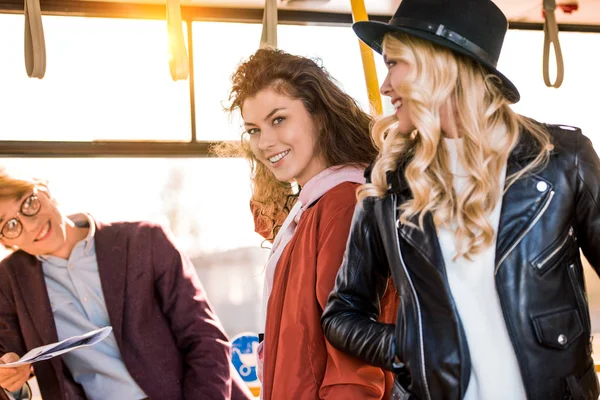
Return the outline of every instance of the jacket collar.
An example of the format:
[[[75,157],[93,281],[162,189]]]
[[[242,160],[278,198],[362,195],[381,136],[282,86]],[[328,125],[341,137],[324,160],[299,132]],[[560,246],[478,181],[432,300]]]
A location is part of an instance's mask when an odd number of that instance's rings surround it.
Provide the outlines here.
[[[17,251],[12,256],[11,262],[18,265],[17,269],[18,271],[15,275],[25,303],[26,308],[34,324],[34,328],[38,335],[40,340],[39,345],[45,345],[58,341],[57,333],[43,272],[41,261],[30,255],[22,251]]]
[[[97,231],[94,237],[99,273],[106,305],[117,343],[121,343],[126,275],[127,267],[127,238],[111,226],[95,222]],[[35,323],[34,327],[40,339],[39,345],[43,345],[56,342],[58,338],[56,327],[44,277],[41,261],[26,253],[19,251],[12,255],[12,263],[20,264],[15,274],[28,312]]]
[[[507,177],[521,169],[522,167],[535,158],[539,150],[537,143],[531,134],[522,129],[519,140],[510,154],[507,161]],[[410,189],[406,180],[402,172],[413,157],[407,157],[400,160],[395,171],[391,171],[387,173],[387,180],[390,186],[387,193],[394,193],[401,195],[410,196]],[[365,176],[370,180],[372,164],[365,171]]]
[[[551,183],[533,174],[530,174],[521,178],[511,186],[503,196],[501,212],[496,245],[496,263],[500,264],[506,256],[516,245],[530,227],[530,218],[524,219],[527,215],[535,218],[544,207],[552,189]],[[403,224],[398,226],[401,236],[444,276],[446,271],[437,235],[437,231],[431,214],[427,213],[424,217],[423,230]],[[522,131],[518,142],[507,160],[507,177],[517,172],[537,155],[538,149],[537,144],[532,136],[525,131]],[[402,172],[411,159],[407,158],[399,162],[397,170],[388,173],[389,188],[388,193],[395,193],[398,197],[398,204],[409,200],[412,196],[409,186]],[[541,179],[546,183],[547,190],[541,193],[537,188],[537,184]],[[416,215],[411,222],[418,227],[418,218]],[[370,175],[371,167],[364,174]],[[496,270],[500,266],[496,264]]]
[[[117,343],[121,344],[123,336],[123,318],[125,294],[126,280],[128,261],[127,257],[128,251],[128,240],[127,236],[121,234],[121,230],[109,225],[96,222],[97,232],[95,236],[96,255],[102,288],[109,317]]]

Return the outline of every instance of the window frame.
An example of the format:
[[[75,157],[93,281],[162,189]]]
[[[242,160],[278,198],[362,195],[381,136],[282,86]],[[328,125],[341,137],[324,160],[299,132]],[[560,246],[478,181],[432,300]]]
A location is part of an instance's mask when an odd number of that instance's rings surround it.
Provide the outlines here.
[[[0,157],[81,157],[174,157],[178,158],[201,157],[211,157],[210,146],[220,142],[197,140],[194,69],[193,22],[216,22],[261,23],[263,10],[222,7],[190,6],[186,5],[181,7],[183,20],[187,27],[189,68],[190,140],[177,142],[147,140],[135,141],[82,141],[78,142],[56,141],[32,141],[0,140]],[[41,3],[42,14],[65,17],[107,18],[164,20],[166,7],[162,4],[121,3],[90,1],[49,0]],[[278,23],[283,24],[333,26],[350,26],[352,22],[352,14],[295,10],[278,10]],[[16,0],[0,0],[0,14],[23,14],[23,3]],[[600,33],[600,26],[588,25],[560,24],[560,31]],[[510,22],[509,29],[532,30],[543,30],[543,23]],[[374,15],[369,17],[371,21],[388,22],[391,16]]]

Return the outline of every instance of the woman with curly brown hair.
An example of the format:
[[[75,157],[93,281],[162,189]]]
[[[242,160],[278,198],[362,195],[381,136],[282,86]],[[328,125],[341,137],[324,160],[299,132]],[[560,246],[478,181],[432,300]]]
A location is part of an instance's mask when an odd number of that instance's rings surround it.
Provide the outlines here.
[[[336,350],[326,342],[320,323],[320,318],[341,263],[356,201],[356,189],[364,180],[364,167],[374,159],[376,152],[369,135],[370,118],[351,97],[342,91],[324,69],[312,60],[276,50],[260,49],[233,73],[229,111],[239,110],[244,121],[245,131],[241,146],[252,167],[252,206],[257,230],[274,243],[266,269],[265,290],[265,334],[259,350],[262,378],[262,399],[385,399],[392,382],[391,375]],[[391,322],[395,313],[395,295],[391,293],[383,301],[382,321]],[[292,182],[297,184],[300,193],[294,194]]]

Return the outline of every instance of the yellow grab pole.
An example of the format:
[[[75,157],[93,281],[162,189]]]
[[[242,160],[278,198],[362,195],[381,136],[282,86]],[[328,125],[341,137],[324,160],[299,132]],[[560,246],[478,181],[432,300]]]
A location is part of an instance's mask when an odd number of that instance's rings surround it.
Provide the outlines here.
[[[369,100],[371,107],[371,112],[377,116],[382,114],[382,106],[377,75],[374,61],[373,52],[366,44],[359,40],[362,61]],[[350,0],[351,2],[353,21],[355,22],[368,20],[368,16],[365,7],[364,0]]]
[[[189,74],[189,60],[184,37],[182,25],[181,4],[181,0],[166,0],[166,17],[168,36],[169,60],[169,68],[173,81],[188,79]]]

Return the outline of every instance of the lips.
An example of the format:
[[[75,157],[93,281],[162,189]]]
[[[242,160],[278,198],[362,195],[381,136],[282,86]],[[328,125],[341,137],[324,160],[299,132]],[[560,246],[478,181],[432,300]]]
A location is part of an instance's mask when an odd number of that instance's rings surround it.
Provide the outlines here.
[[[286,150],[286,151],[281,152],[267,158],[273,164],[277,163],[279,161],[289,154],[290,150]]]
[[[51,228],[50,221],[47,221],[42,227],[38,233],[38,234],[34,240],[34,242],[38,242],[44,240],[49,234],[51,230]]]

